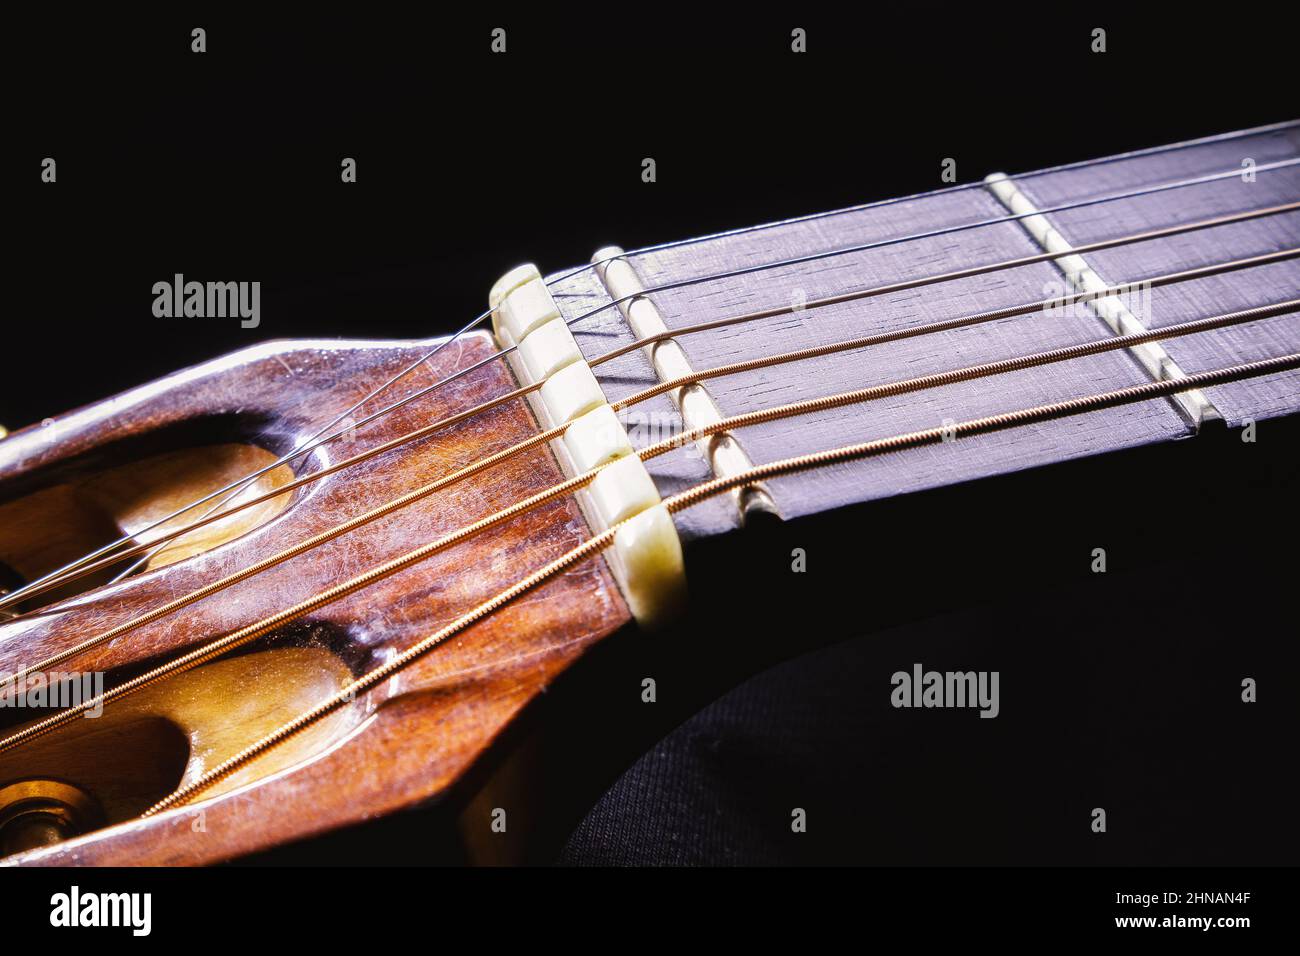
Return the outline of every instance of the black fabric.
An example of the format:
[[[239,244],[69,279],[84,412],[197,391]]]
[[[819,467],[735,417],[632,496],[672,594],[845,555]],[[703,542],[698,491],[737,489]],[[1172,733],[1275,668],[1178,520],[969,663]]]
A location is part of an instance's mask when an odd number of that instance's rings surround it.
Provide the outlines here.
[[[1298,673],[1293,628],[1286,625],[1286,581],[1294,559],[1263,553],[1231,556],[1201,576],[1190,559],[1137,575],[1024,601],[1015,600],[853,639],[784,663],[744,683],[673,731],[624,774],[571,834],[558,862],[575,865],[905,864],[1278,863],[1294,860],[1300,845],[1289,799],[1294,754],[1277,750],[1298,728],[1295,690],[1285,675]],[[974,710],[902,710],[890,706],[890,675],[919,661],[928,668],[1000,670],[1000,715],[982,720]],[[1259,680],[1260,702],[1242,703],[1240,682],[1245,675]],[[1091,832],[1092,808],[1107,809],[1107,833]],[[807,833],[791,832],[793,808],[807,813]]]

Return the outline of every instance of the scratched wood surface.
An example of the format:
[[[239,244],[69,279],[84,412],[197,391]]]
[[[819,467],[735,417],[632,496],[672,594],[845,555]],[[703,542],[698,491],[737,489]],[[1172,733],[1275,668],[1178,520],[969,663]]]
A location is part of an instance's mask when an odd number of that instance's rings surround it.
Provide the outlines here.
[[[628,621],[626,609],[602,563],[577,569],[472,629],[348,711],[284,765],[260,764],[206,804],[202,831],[187,811],[115,827],[26,857],[24,862],[210,862],[409,805],[445,791],[531,697],[586,648]],[[155,765],[104,797],[122,814],[138,808],[174,775],[180,783],[240,740],[227,719],[237,696],[286,685],[278,700],[292,702],[367,669],[580,540],[586,532],[572,503],[556,503],[323,610],[257,652],[316,651],[266,667],[256,653],[231,662],[205,686],[225,688],[207,709],[160,698],[79,733],[156,755]],[[164,380],[0,442],[0,507],[16,505],[91,473],[171,450],[234,442],[284,452],[427,348],[428,343],[307,343],[264,345]],[[535,425],[521,401],[297,492],[289,506],[234,540],[0,628],[0,673],[70,644],[532,433]],[[68,664],[122,674],[265,615],[559,480],[552,456],[541,450],[469,481]],[[786,518],[1103,452],[1191,436],[1194,430],[1171,401],[1158,400],[773,481],[775,504]],[[1109,328],[1085,310],[1029,316],[715,380],[709,386],[725,415],[1107,336]],[[1146,372],[1126,353],[1120,352],[742,430],[736,436],[757,462],[1147,381]],[[1025,229],[1010,222],[652,294],[670,327],[1037,253]],[[1054,265],[1043,264],[786,316],[680,340],[697,369],[1057,295],[1064,286]],[[1007,211],[982,188],[893,203],[632,256],[646,286],[1003,217]],[[1029,197],[1044,206],[1235,167],[1244,153],[1260,163],[1298,154],[1295,136],[1272,134],[1022,180]],[[1194,187],[1153,199],[1054,215],[1058,227],[1076,243],[1300,197],[1300,176],[1289,170],[1237,188]],[[1300,243],[1300,217],[1294,215],[1092,257],[1104,279],[1120,281]],[[1144,319],[1158,326],[1295,293],[1297,272],[1293,263],[1156,292]],[[306,471],[498,394],[513,383],[496,364],[314,455]],[[1190,371],[1299,348],[1295,315],[1169,346]],[[590,357],[632,341],[632,333],[589,270],[553,288],[566,319],[598,311],[573,327],[582,350]],[[1211,391],[1230,421],[1295,412],[1300,391],[1295,374]],[[656,381],[645,355],[636,351],[600,367],[599,378],[612,401]],[[723,497],[676,516],[687,543],[738,528],[735,509]],[[707,478],[706,462],[687,447],[648,464],[662,494]],[[676,425],[670,400],[662,396],[624,417],[636,445],[650,444]],[[489,353],[491,340],[474,334],[409,380],[417,388]],[[30,771],[30,762],[0,756],[0,786]],[[171,763],[175,745],[158,720],[185,730],[189,759]],[[52,768],[81,752],[65,741],[40,756]],[[277,711],[246,713],[249,726],[275,720]]]
[[[729,235],[630,257],[647,287],[865,244],[888,243],[871,249],[651,294],[671,328],[1042,252],[1019,222],[1004,222],[901,243],[892,240],[1009,216],[1008,211],[982,187],[876,205],[839,215]],[[866,461],[835,466],[771,482],[775,502],[783,517],[794,518],[851,504],[1193,434],[1192,426],[1169,400],[1162,399]],[[1147,372],[1127,352],[1115,352],[742,429],[735,436],[758,463],[841,445],[1150,381]],[[708,385],[725,415],[1107,337],[1113,332],[1085,307],[1026,316],[711,380]],[[679,341],[697,369],[1048,298],[1066,292],[1061,271],[1047,262],[687,336]],[[1291,129],[1022,179],[1024,189],[1042,208],[1240,168],[1244,156],[1263,164],[1300,155],[1300,139]],[[1260,172],[1254,183],[1229,180],[1049,216],[1077,244],[1300,198],[1300,170]],[[1104,279],[1119,282],[1300,245],[1300,214],[1289,214],[1089,255]],[[1140,316],[1156,327],[1295,296],[1300,289],[1300,265],[1293,261],[1152,291],[1143,302]],[[1294,314],[1170,342],[1167,348],[1190,372],[1300,349],[1300,317]],[[1210,390],[1230,423],[1300,411],[1300,374],[1288,373]],[[575,325],[576,338],[589,355],[628,340],[615,310],[609,308]],[[687,541],[734,530],[738,520],[719,503],[676,516]],[[610,395],[627,394],[654,379],[639,352],[599,370]],[[609,302],[598,285],[585,273],[559,284],[561,307],[571,319]],[[660,487],[673,490],[695,476],[691,463],[679,457],[647,464]],[[962,170],[966,177],[992,170]]]
[[[198,864],[226,859],[428,800],[459,778],[527,702],[585,649],[628,621],[628,612],[602,561],[586,562],[463,633],[360,701],[287,768],[270,762],[251,765],[233,790],[202,801],[202,827],[187,807],[147,820],[120,818],[255,738],[256,731],[366,671],[581,541],[589,534],[571,500],[534,511],[331,605],[255,645],[254,652],[195,671],[156,697],[125,698],[97,720],[84,720],[0,757],[0,785],[47,771],[73,783],[104,781],[103,750],[134,756],[140,773],[102,795],[114,826],[6,861],[49,864]],[[202,365],[0,441],[0,502],[12,502],[159,449],[219,439],[259,445],[281,455],[431,347],[431,343],[288,342],[263,345]],[[0,625],[0,673],[8,673],[535,433],[535,422],[522,402],[515,402],[300,489],[284,511],[229,543]],[[560,480],[551,453],[540,449],[482,474],[61,665],[63,671],[104,671],[113,679],[281,609]],[[495,363],[316,452],[296,470],[309,471],[504,392],[515,385],[503,363]],[[489,337],[475,333],[443,352],[408,378],[402,391],[428,384],[494,350]],[[158,729],[160,720],[180,725],[183,759],[175,763],[175,733]],[[11,728],[27,715],[10,708],[0,718]]]

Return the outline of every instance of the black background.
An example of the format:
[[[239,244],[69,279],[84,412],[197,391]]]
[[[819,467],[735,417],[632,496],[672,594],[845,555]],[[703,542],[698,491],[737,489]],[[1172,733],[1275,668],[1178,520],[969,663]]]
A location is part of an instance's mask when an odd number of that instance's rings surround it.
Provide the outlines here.
[[[311,336],[424,338],[452,330],[482,310],[491,281],[518,261],[536,261],[545,272],[581,264],[602,244],[637,246],[940,187],[940,160],[955,157],[961,182],[1287,119],[1295,112],[1293,54],[1286,31],[1262,10],[1140,15],[1109,10],[951,12],[939,6],[839,14],[804,6],[777,12],[653,6],[612,11],[442,10],[288,26],[191,14],[132,22],[50,18],[14,29],[7,183],[13,194],[2,423],[19,427],[260,339]],[[1191,602],[1198,573],[1240,583],[1247,567],[1261,570],[1249,616],[1232,616],[1242,593],[1226,585],[1174,625],[1149,609],[1133,617],[1144,583],[1142,566],[1100,598],[1066,590],[1042,602],[1104,601],[1109,614],[1019,634],[1014,641],[1077,647],[1090,627],[1108,627],[1112,646],[1142,650],[1114,710],[1094,700],[1117,780],[1140,776],[1164,741],[1189,760],[1199,744],[1144,691],[1171,680],[1169,703],[1254,648],[1293,638],[1280,589],[1296,568],[1273,559],[1266,534],[1259,539],[1201,551],[1162,566],[1167,600]],[[1179,821],[1191,827],[1198,815],[1197,791],[1237,823],[1210,831],[1204,854],[1187,828],[1161,832],[1157,798],[1143,837],[1112,856],[1080,845],[1061,860],[1032,828],[1008,847],[978,825],[1007,810],[985,794],[944,832],[977,834],[919,847],[907,826],[873,853],[865,826],[786,856],[767,847],[733,861],[1271,863],[1294,858],[1295,826],[1280,827],[1280,797],[1261,814],[1222,773],[1187,779],[1155,769],[1140,790],[1162,799],[1179,792]],[[194,278],[263,282],[261,327],[244,331],[235,320],[154,318],[151,285],[179,271]],[[1276,757],[1284,723],[1256,731],[1216,704],[1209,746],[1229,777]],[[1058,739],[1021,727],[999,755],[999,774],[1026,773]],[[950,634],[1005,638],[1006,606]],[[870,788],[881,767],[855,767],[816,786]],[[1070,666],[1071,656],[1044,654],[1027,676]],[[791,27],[808,29],[808,54],[789,52]],[[489,31],[507,28],[508,54],[489,53]],[[57,158],[58,184],[38,181],[43,156]],[[206,27],[208,53],[190,53],[191,27]],[[1091,29],[1108,29],[1108,53],[1090,53]],[[341,158],[357,159],[358,183],[340,183]],[[641,158],[656,158],[658,182],[641,182]],[[1124,749],[1126,727],[1142,726],[1140,746]],[[826,667],[812,662],[802,678],[815,688]],[[848,739],[868,726],[849,717],[839,729]],[[1076,810],[1064,804],[1037,820],[1066,819]],[[852,682],[825,703],[848,707]],[[346,863],[356,843],[322,854]],[[1172,628],[1192,629],[1190,656]],[[942,745],[959,753],[969,727]],[[1050,764],[1068,787],[1063,757]]]
[[[953,156],[962,182],[1291,118],[1294,103],[1286,35],[1259,12],[1167,16],[1104,11],[967,13],[889,5],[858,15],[799,7],[775,14],[750,6],[722,12],[697,4],[598,16],[590,10],[409,12],[284,26],[191,14],[138,20],[46,17],[11,31],[11,220],[9,354],[21,354],[0,394],[0,423],[18,428],[256,340],[295,336],[426,337],[455,329],[482,310],[490,283],[518,261],[536,261],[545,272],[583,264],[600,245],[639,246],[940,187],[940,160]],[[153,317],[151,285],[178,272],[197,279],[261,280],[263,324]],[[508,29],[508,53],[493,56],[488,34],[495,25]],[[50,155],[58,162],[58,183],[40,183],[40,161]],[[808,54],[790,53],[790,29],[808,29]],[[208,30],[208,53],[190,53],[190,29]],[[1088,52],[1095,26],[1108,29],[1108,53]],[[340,182],[342,157],[358,160],[358,183]],[[641,182],[641,159],[657,160],[658,182]]]

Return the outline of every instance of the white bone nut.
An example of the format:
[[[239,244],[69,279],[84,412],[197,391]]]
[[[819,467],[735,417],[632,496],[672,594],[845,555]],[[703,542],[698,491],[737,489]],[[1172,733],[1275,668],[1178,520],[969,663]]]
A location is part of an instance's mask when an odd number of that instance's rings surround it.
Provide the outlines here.
[[[630,454],[633,449],[626,431],[609,404],[601,404],[577,418],[569,426],[563,437],[563,441],[573,460],[576,470],[580,473],[588,471],[610,460]]]
[[[531,381],[543,381],[561,369],[581,359],[582,355],[568,327],[562,318],[556,318],[534,329],[516,346]]]
[[[678,614],[686,599],[684,564],[680,542],[671,516],[663,505],[659,504],[639,513],[616,531],[613,547],[625,571],[625,599],[641,627],[652,630],[662,626]]]
[[[595,407],[606,403],[604,394],[586,362],[578,362],[559,370],[544,382],[540,390],[541,400],[556,425],[566,424]]]
[[[587,489],[597,512],[606,526],[611,526],[660,503],[660,498],[654,483],[640,458],[635,455],[628,455],[618,459],[598,473]]]
[[[512,344],[518,344],[535,328],[560,316],[554,300],[541,278],[535,278],[525,282],[506,295],[500,302],[495,312],[494,326],[499,339],[504,334]]]

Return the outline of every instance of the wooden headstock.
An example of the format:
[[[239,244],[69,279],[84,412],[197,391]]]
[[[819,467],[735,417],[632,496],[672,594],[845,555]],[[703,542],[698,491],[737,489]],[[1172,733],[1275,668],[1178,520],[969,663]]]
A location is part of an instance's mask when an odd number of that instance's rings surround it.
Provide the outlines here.
[[[492,743],[519,711],[585,649],[630,620],[627,609],[603,562],[588,562],[488,618],[371,693],[222,782],[191,807],[141,820],[138,813],[311,703],[385,660],[587,536],[583,519],[572,499],[561,499],[457,545],[231,654],[106,706],[105,710],[0,756],[0,821],[9,815],[9,851],[48,840],[5,861],[52,864],[196,864],[224,860],[420,803],[445,792]],[[90,546],[126,533],[290,449],[429,350],[434,343],[281,342],[249,348],[8,437],[0,447],[0,557],[14,586],[33,579]],[[86,578],[46,607],[0,625],[0,673],[5,675],[536,432],[536,422],[520,399],[322,479],[175,542],[140,572],[112,585]],[[530,451],[61,665],[60,671],[101,676],[109,688],[176,653],[248,623],[562,479],[549,450]],[[509,391],[516,385],[505,365],[492,363],[294,463],[302,474]],[[496,351],[488,335],[466,335],[404,380],[407,390],[430,384]],[[0,716],[7,733],[44,714],[6,707]],[[263,490],[274,490],[291,476],[285,465],[264,477]]]

